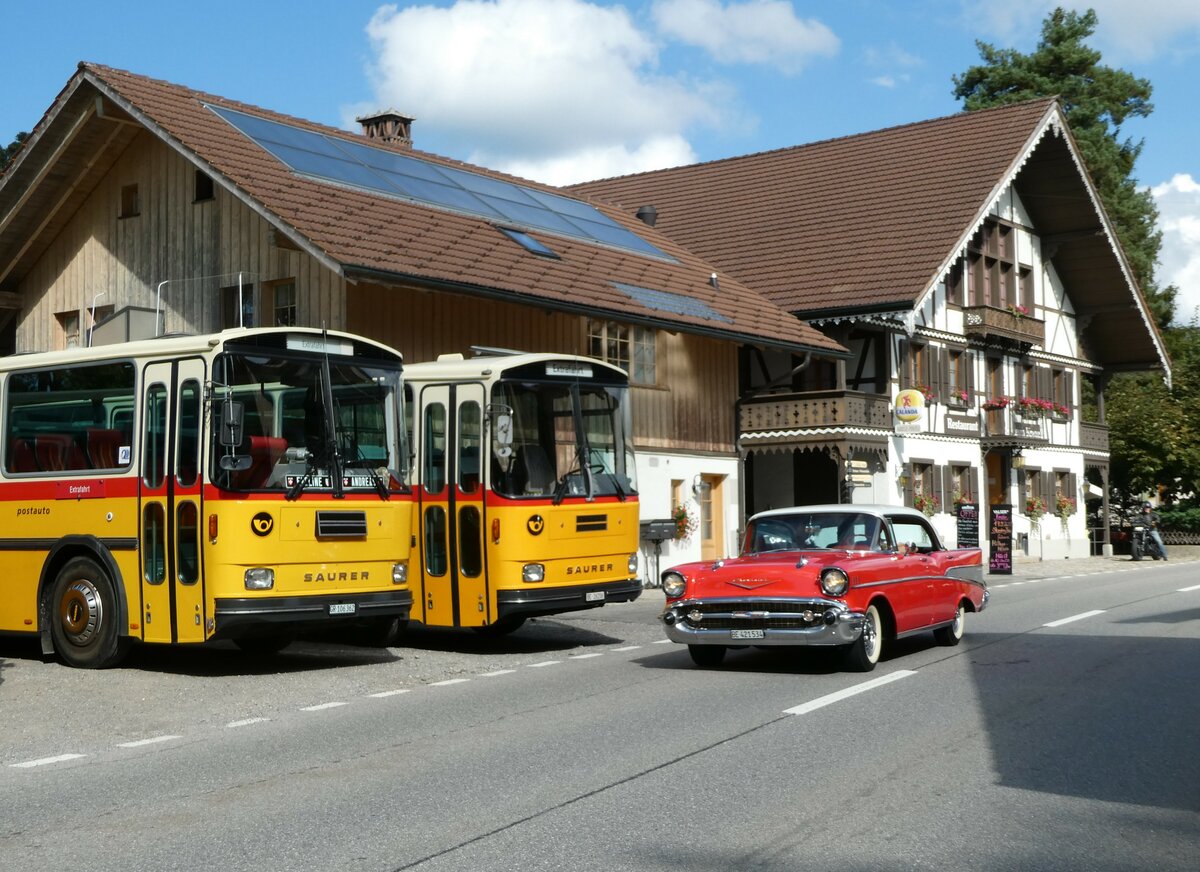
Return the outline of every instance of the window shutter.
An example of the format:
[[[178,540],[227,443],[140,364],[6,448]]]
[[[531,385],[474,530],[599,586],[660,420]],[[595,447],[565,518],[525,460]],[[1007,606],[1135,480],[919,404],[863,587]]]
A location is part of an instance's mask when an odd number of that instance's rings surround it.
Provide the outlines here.
[[[1055,475],[1052,470],[1046,470],[1041,472],[1041,477],[1042,497],[1045,504],[1047,513],[1053,512],[1056,493],[1056,486]]]
[[[1071,370],[1067,370],[1064,375],[1064,380],[1065,396],[1064,403],[1070,410],[1074,405],[1074,388],[1076,373]]]
[[[1039,393],[1039,398],[1052,400],[1054,395],[1053,386],[1053,371],[1048,367],[1040,367],[1041,383]]]
[[[914,507],[914,468],[912,463],[907,463],[904,467],[904,471],[906,478],[906,483],[904,489],[904,505],[910,507]]]
[[[941,478],[942,488],[942,502],[943,510],[948,512],[953,513],[954,508],[952,504],[954,495],[954,468],[951,464],[941,467],[942,474]]]
[[[1030,478],[1028,471],[1021,470],[1018,476],[1018,512],[1024,512],[1027,499],[1033,495],[1028,493],[1028,482]]]
[[[1076,514],[1082,501],[1079,492],[1076,474],[1072,472],[1067,474],[1067,482],[1070,493],[1066,495],[1075,500],[1074,506],[1069,514]]]
[[[948,511],[947,493],[945,487],[945,476],[948,470],[946,466],[935,466],[930,467],[931,477],[932,478],[931,485],[934,494],[937,498],[942,511]]]
[[[968,403],[972,402],[975,389],[975,373],[976,357],[973,351],[968,350],[963,353],[963,366],[965,374],[965,381],[964,386],[968,394]]]
[[[937,389],[937,396],[944,402],[949,399],[950,381],[950,358],[951,350],[944,347],[938,348],[938,361],[939,365],[937,370],[939,382]]]
[[[902,390],[911,387],[912,383],[911,373],[912,371],[912,349],[910,341],[906,339],[901,339],[899,346],[899,356],[898,365],[899,385]]]
[[[982,496],[986,489],[981,487],[979,467],[971,466],[969,469],[969,494],[971,499],[978,505],[982,505]]]

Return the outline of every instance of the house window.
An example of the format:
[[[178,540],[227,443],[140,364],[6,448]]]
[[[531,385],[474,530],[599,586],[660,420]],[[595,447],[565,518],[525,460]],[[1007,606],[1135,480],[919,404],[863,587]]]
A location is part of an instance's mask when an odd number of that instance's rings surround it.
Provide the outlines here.
[[[625,369],[629,374],[631,383],[650,385],[657,384],[656,374],[657,366],[656,330],[621,324],[611,321],[593,320],[588,321],[588,346],[590,355]]]
[[[963,305],[964,275],[964,268],[963,261],[959,260],[951,268],[947,276],[946,285],[947,303],[954,305]]]
[[[969,404],[971,399],[971,370],[973,358],[970,353],[964,350],[948,349],[947,376],[948,402],[956,404]]]
[[[211,176],[201,170],[196,169],[194,179],[194,202],[201,202],[214,199],[215,195],[215,191],[214,182]]]
[[[78,310],[66,312],[56,313],[56,318],[59,325],[59,349],[77,348],[80,344],[80,318]]]
[[[974,477],[972,468],[968,465],[951,464],[949,475],[949,489],[950,497],[956,506],[959,502],[971,502],[975,499],[974,486]]]
[[[221,329],[228,329],[238,327],[252,327],[256,325],[256,314],[254,286],[250,284],[242,284],[240,288],[236,285],[220,289],[221,323]],[[239,295],[241,299],[240,312],[239,314]]]
[[[1016,230],[1013,226],[989,219],[969,243],[966,258],[967,295],[970,305],[1004,308],[1020,304],[1032,309],[1032,289],[1031,270],[1019,264],[1017,255]]]
[[[120,208],[119,217],[123,219],[138,216],[140,213],[140,205],[138,185],[136,184],[122,186],[120,194]]]
[[[296,287],[294,281],[275,284],[272,288],[272,311],[273,315],[272,322],[275,326],[293,326],[297,323],[296,300]]]

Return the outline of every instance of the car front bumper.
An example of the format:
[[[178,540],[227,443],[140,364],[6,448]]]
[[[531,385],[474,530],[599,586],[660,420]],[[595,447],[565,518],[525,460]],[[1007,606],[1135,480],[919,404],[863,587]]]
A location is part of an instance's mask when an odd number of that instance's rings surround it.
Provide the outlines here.
[[[713,600],[685,600],[667,605],[661,616],[669,640],[685,644],[740,646],[840,646],[854,643],[862,634],[866,619],[865,613],[853,611],[840,602],[820,599],[799,600],[729,601]]]

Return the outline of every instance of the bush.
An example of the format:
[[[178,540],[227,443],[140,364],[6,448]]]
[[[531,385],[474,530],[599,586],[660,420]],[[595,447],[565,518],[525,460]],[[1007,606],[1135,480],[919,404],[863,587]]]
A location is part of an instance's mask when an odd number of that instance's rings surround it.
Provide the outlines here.
[[[1200,506],[1190,508],[1161,508],[1156,510],[1159,516],[1161,528],[1165,531],[1176,531],[1196,533],[1200,533]]]

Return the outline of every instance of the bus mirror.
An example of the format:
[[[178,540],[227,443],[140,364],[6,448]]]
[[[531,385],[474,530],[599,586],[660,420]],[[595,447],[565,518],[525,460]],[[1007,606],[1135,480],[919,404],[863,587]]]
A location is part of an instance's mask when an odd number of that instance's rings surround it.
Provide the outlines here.
[[[500,413],[494,417],[493,440],[493,450],[496,456],[503,458],[511,456],[513,440],[513,422],[511,414]]]
[[[243,436],[244,404],[226,398],[221,407],[220,443],[224,446],[235,447],[241,443]]]
[[[220,455],[218,463],[222,470],[233,471],[242,471],[248,469],[252,465],[253,459],[250,455],[227,454],[229,455]]]

